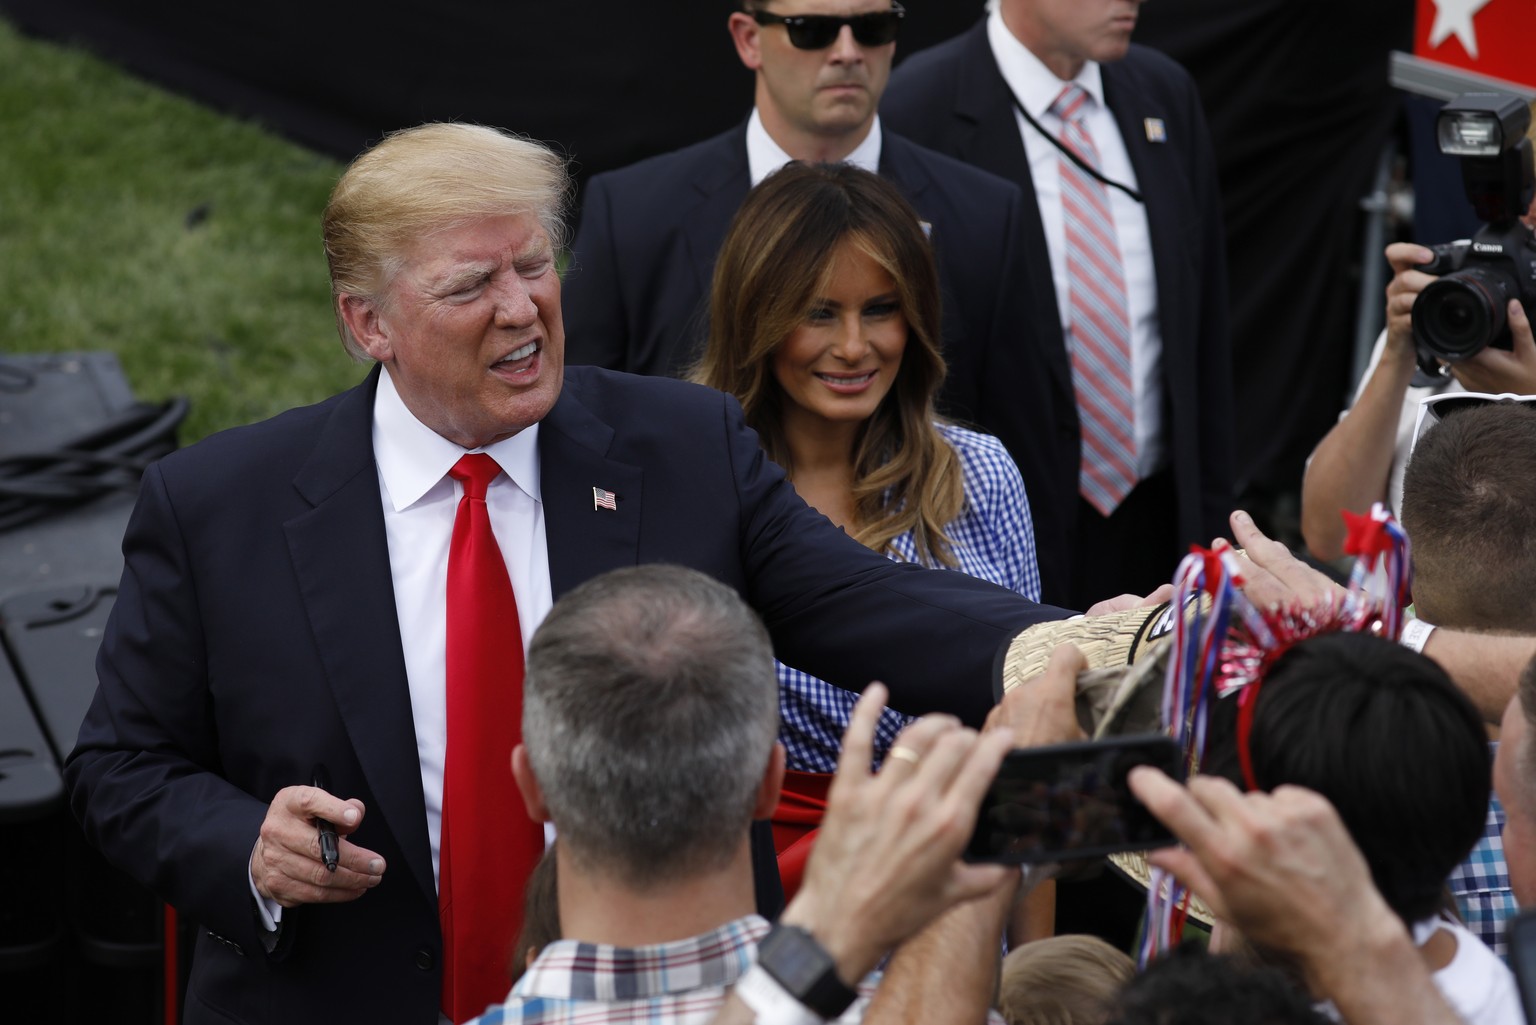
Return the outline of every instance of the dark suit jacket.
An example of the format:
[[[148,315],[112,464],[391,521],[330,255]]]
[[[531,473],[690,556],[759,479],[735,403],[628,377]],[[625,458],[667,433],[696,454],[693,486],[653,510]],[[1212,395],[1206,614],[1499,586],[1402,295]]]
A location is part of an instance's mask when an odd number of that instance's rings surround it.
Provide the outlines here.
[[[1006,401],[1020,430],[1005,441],[1026,483],[1036,537],[1045,600],[1064,601],[1065,566],[1057,561],[1066,543],[1077,474],[1077,453],[1063,454],[1078,430],[1064,353],[1031,356],[1018,352],[1033,300],[1024,287],[1029,278],[1020,261],[1021,218],[1028,207],[1016,186],[883,130],[880,174],[896,183],[931,228],[942,288],[944,353],[950,370],[939,402],[945,413],[970,424],[1001,418],[982,402]],[[592,178],[587,187],[563,303],[569,361],[652,375],[680,376],[703,351],[714,262],[735,213],[751,188],[744,125],[693,146]],[[1029,376],[1013,375],[1009,393],[983,387],[997,367],[1021,360],[1037,369]]]
[[[1145,201],[1156,275],[1157,311],[1162,341],[1165,436],[1175,476],[1180,547],[1227,533],[1226,517],[1233,503],[1231,369],[1224,246],[1214,161],[1200,100],[1190,76],[1170,58],[1134,44],[1124,59],[1101,65],[1106,101],[1118,124]],[[916,141],[1017,183],[1032,197],[1033,185],[1009,90],[991,52],[984,20],[965,34],[911,56],[895,72],[880,106],[884,123]],[[1059,314],[1051,282],[1048,250],[1037,204],[1029,202],[1023,214],[1025,267],[1031,278],[1032,306],[1022,353],[1048,351],[1066,358]],[[983,419],[980,426],[1008,442],[1031,430],[1000,397],[989,401],[984,393],[977,403],[998,419]],[[1014,380],[1037,372],[1027,364],[983,379],[980,387],[1008,390]],[[1150,142],[1144,118],[1160,118],[1166,129],[1166,143]]]
[[[371,435],[376,370],[363,385],[325,402],[213,437],[150,467],[124,541],[125,573],[98,659],[99,689],[65,769],[72,805],[93,845],[200,925],[185,1021],[437,1021],[441,943],[424,804]],[[737,588],[766,620],[781,658],[853,688],[875,677],[890,681],[894,705],[911,713],[942,708],[979,723],[991,702],[989,675],[995,649],[1023,625],[1064,615],[960,574],[898,566],[856,544],[803,504],[742,423],[738,405],[718,393],[686,384],[576,367],[540,431],[542,489],[554,595],[608,569],[661,560],[693,566]],[[383,883],[352,904],[301,907],[286,913],[276,950],[265,951],[248,888],[247,864],[267,806],[279,788],[304,782],[318,759],[326,760],[336,793],[361,797],[368,812],[354,839],[388,861]],[[618,494],[617,512],[593,510],[594,484]]]

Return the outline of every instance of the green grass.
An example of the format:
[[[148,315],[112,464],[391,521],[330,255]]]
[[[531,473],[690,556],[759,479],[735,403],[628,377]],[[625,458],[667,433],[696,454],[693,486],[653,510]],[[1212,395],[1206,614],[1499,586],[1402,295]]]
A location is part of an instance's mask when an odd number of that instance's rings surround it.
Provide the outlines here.
[[[361,369],[343,354],[332,320],[318,220],[341,164],[144,82],[84,52],[26,38],[0,21],[0,354],[106,350],[116,352],[137,395],[152,400],[185,393],[193,403],[183,442],[329,395],[360,379]]]

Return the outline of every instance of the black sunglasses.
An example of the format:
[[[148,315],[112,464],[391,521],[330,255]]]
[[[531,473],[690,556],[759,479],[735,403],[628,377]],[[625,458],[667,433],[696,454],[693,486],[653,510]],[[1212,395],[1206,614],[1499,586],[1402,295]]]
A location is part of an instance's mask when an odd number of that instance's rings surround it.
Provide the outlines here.
[[[789,40],[794,47],[803,50],[821,50],[833,45],[844,24],[850,26],[856,43],[869,47],[886,45],[895,41],[905,12],[900,3],[893,2],[889,10],[867,13],[851,16],[823,15],[779,15],[760,10],[754,11],[752,16],[759,25],[781,24],[786,28]]]

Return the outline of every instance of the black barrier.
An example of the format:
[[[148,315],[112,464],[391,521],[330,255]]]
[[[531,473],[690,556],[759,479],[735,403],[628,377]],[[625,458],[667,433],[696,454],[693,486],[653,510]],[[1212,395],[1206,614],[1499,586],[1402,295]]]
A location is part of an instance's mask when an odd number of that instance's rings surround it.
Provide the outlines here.
[[[67,929],[60,895],[65,892],[64,863],[63,784],[48,742],[34,717],[19,680],[6,661],[0,658],[0,838],[0,878],[7,881],[4,900],[0,900],[0,992],[16,995],[0,1004],[0,1013],[8,1020],[40,1020],[50,1009],[43,987],[28,984],[63,963],[66,955]]]
[[[98,497],[86,496],[0,531],[0,878],[7,882],[0,906],[0,1021],[86,1022],[107,1019],[132,1025],[175,1021],[176,992],[163,981],[184,976],[184,966],[165,961],[164,905],[89,848],[66,806],[61,770],[95,690],[94,660],[121,571],[120,541],[133,503],[132,482],[116,481]],[[132,417],[139,411],[115,358],[103,352],[65,355],[0,357],[5,385],[0,392],[0,485],[16,483],[40,466],[71,472],[65,463],[41,463],[31,456],[63,448]]]

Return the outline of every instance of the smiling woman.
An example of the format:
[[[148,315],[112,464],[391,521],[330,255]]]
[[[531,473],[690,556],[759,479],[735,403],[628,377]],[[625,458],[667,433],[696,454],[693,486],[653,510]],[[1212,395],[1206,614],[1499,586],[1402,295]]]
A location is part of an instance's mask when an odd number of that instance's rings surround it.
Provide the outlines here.
[[[896,560],[960,570],[1036,598],[1039,590],[1032,525],[1020,474],[997,439],[946,422],[935,414],[934,399],[946,372],[940,349],[940,291],[933,253],[916,214],[892,183],[853,166],[790,164],[752,190],[733,221],[716,263],[707,350],[693,378],[736,396],[770,457],[785,467],[800,496],[863,544]],[[839,740],[855,695],[781,665],[782,734],[792,770],[829,773],[835,766]],[[880,756],[906,719],[887,710],[876,740]]]

